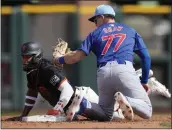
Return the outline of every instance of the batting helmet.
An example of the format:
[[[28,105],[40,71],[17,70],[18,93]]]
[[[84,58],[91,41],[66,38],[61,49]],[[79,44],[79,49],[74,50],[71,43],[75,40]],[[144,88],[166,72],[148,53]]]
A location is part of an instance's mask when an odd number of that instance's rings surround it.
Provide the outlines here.
[[[22,57],[27,56],[31,56],[31,60],[30,58],[26,63],[23,63],[23,70],[26,71],[34,69],[37,67],[43,56],[43,52],[39,43],[37,42],[26,42],[28,43],[24,43],[21,48],[21,53]]]
[[[94,19],[97,17],[95,16],[104,15],[109,15],[113,17],[115,17],[115,12],[113,8],[111,6],[107,5],[99,5],[98,8],[97,6],[94,14],[95,15],[88,19],[89,21],[94,22]]]

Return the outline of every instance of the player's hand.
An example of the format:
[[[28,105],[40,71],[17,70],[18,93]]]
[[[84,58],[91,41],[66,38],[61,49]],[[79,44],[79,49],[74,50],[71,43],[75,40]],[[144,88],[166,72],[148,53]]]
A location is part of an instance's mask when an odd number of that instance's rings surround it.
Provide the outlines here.
[[[22,116],[17,116],[19,117],[12,117],[5,120],[7,121],[22,121]]]
[[[61,111],[60,110],[50,109],[49,111],[48,109],[47,115],[60,115],[61,113]]]
[[[148,84],[142,84],[142,85],[146,92],[150,91],[149,90],[149,88]]]

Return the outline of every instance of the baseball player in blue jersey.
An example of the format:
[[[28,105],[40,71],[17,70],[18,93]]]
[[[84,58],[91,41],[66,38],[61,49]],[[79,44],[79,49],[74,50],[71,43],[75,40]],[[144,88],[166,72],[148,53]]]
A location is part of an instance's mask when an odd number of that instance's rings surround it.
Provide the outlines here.
[[[150,119],[152,115],[152,106],[149,98],[145,90],[144,90],[147,86],[149,72],[151,64],[151,59],[149,55],[148,51],[143,40],[139,34],[135,30],[130,27],[126,25],[115,22],[115,13],[112,7],[108,5],[101,5],[96,8],[94,16],[89,19],[89,21],[94,22],[97,28],[87,36],[85,40],[81,44],[80,48],[54,60],[55,64],[73,64],[79,61],[89,54],[92,51],[96,55],[97,59],[97,81],[99,100],[98,104],[89,102],[80,94],[74,98],[73,102],[69,108],[68,113],[68,119],[71,120],[78,114],[82,113],[91,119],[101,121],[110,121],[113,115],[114,105],[116,103],[122,111],[125,118],[132,120],[134,116],[134,113],[145,119]],[[139,56],[141,60],[142,70],[142,74],[141,83],[135,71],[133,67],[133,54],[135,53]]]

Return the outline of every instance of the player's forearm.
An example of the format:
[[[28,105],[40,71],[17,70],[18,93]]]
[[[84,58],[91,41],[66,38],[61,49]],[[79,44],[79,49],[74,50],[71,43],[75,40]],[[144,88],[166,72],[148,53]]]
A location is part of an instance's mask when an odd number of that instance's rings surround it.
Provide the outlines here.
[[[56,59],[55,59],[54,63],[55,61],[55,65],[56,63],[59,64],[73,64],[83,59],[85,55],[86,57],[86,55],[83,51],[79,50],[75,50],[77,51],[72,51],[64,56],[60,57]]]
[[[69,53],[64,56],[64,60],[66,64],[73,64],[81,60],[82,58],[80,55],[79,56],[77,51],[73,51]]]
[[[37,92],[36,92],[32,90],[28,90],[28,91],[25,98],[25,102],[24,106],[25,104],[24,109],[22,113],[21,116],[27,116],[33,107],[36,101],[37,97]]]
[[[32,107],[26,106],[25,106],[23,111],[21,115],[23,117],[28,116],[29,113],[33,107],[32,105]]]
[[[145,57],[145,58],[141,60],[142,64],[142,74],[141,83],[146,84],[148,81],[149,76],[149,72],[151,64],[151,59],[148,55],[148,57]]]
[[[59,86],[58,90],[62,92],[61,93],[59,100],[54,108],[54,109],[58,110],[57,109],[61,111],[62,111],[63,108],[67,105],[71,98],[74,92],[73,88],[72,87],[68,82],[67,80],[65,81]]]
[[[151,64],[151,59],[147,49],[141,49],[143,50],[139,50],[139,52],[137,52],[138,55],[141,59],[142,70],[142,74],[141,83],[146,84],[148,81],[149,76],[149,72]]]

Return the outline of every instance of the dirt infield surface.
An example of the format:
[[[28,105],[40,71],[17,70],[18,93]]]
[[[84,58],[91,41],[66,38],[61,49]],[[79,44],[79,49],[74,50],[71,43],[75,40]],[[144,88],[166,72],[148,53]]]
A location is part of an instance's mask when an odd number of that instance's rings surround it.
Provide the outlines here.
[[[153,114],[153,116],[151,120],[144,120],[137,116],[135,116],[134,121],[129,121],[125,120],[121,121],[101,122],[84,120],[72,122],[58,122],[54,123],[50,122],[43,123],[27,122],[22,122],[14,121],[16,122],[8,121],[3,121],[8,118],[7,116],[3,116],[1,120],[1,127],[4,128],[36,128],[58,128],[93,128],[91,129],[100,128],[138,128],[171,128],[171,113],[164,113],[162,114]]]

